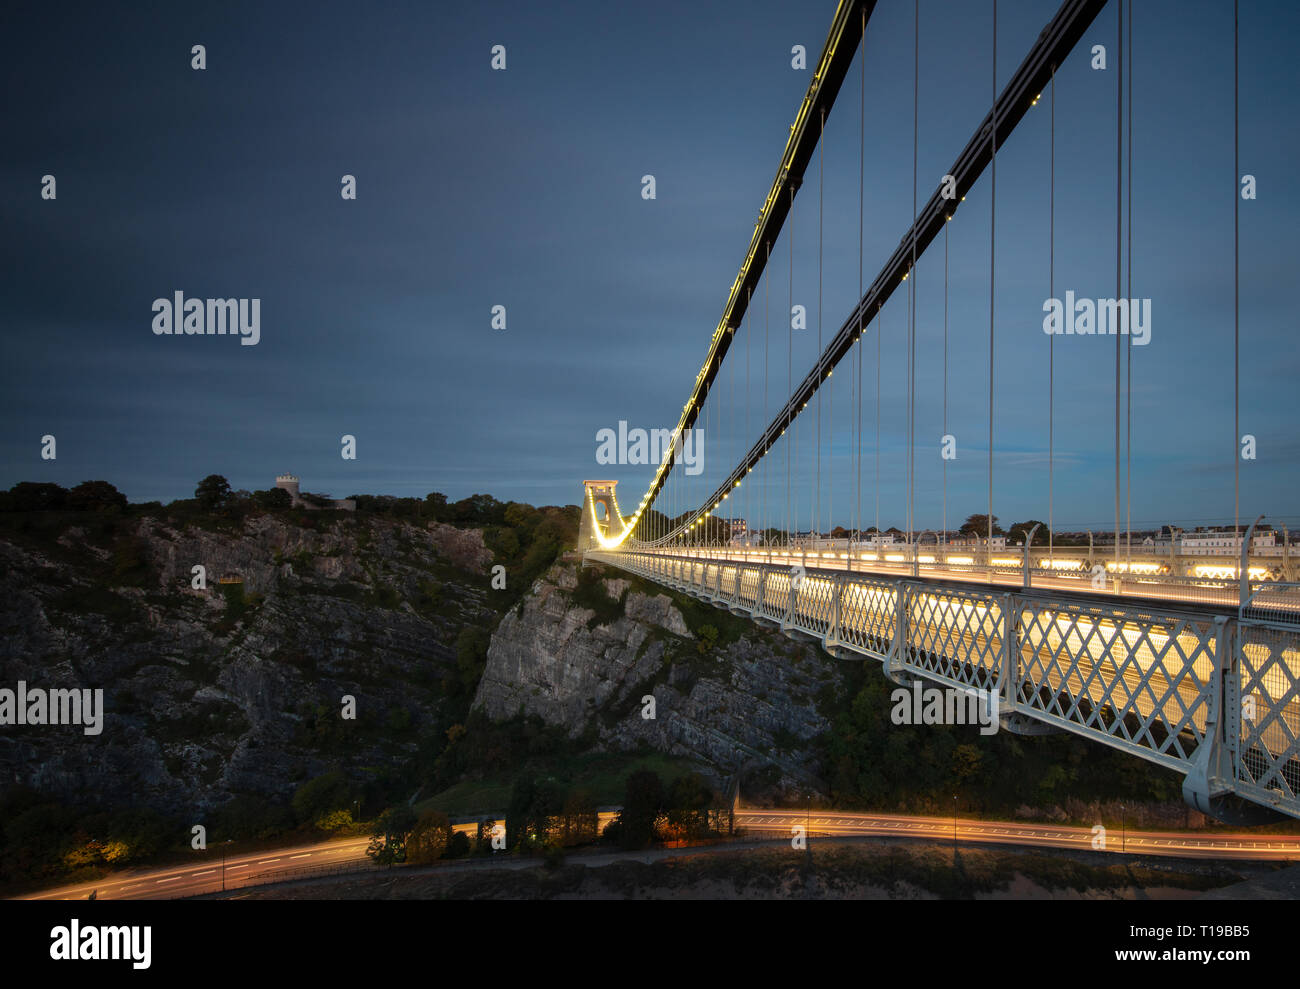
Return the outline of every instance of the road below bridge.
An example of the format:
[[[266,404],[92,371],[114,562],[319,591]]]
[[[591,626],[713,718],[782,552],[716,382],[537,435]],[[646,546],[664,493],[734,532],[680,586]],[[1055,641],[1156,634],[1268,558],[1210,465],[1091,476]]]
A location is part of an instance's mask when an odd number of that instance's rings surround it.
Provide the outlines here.
[[[950,842],[954,841],[954,818],[795,809],[736,809],[735,826],[744,829],[750,838],[791,839],[793,827],[804,827],[812,836],[875,837]],[[1107,829],[1105,852],[1189,859],[1255,861],[1300,861],[1300,835],[1142,831]],[[307,844],[253,854],[228,856],[225,867],[227,888],[268,885],[336,870],[361,869],[370,863],[364,852],[370,841],[365,837]],[[20,897],[24,899],[63,900],[86,899],[93,890],[99,899],[175,899],[221,891],[221,863],[207,860],[197,865],[134,870],[99,880],[74,884]],[[1049,824],[966,819],[956,818],[956,840],[961,843],[1091,851],[1095,837],[1091,828]],[[601,828],[615,817],[614,811],[599,814]],[[456,830],[473,834],[475,824],[457,824]]]

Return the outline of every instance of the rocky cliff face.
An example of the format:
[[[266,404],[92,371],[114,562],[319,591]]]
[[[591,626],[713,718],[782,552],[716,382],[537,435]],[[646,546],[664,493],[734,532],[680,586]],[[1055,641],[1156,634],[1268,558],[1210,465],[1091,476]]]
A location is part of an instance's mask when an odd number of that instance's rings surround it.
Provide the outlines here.
[[[537,582],[520,607],[506,616],[494,633],[474,706],[497,720],[530,713],[577,736],[594,729],[603,749],[632,749],[643,745],[695,760],[718,776],[765,771],[771,783],[821,790],[813,740],[830,726],[818,711],[818,694],[840,687],[840,675],[833,662],[812,643],[796,642],[701,603],[673,597],[668,592],[608,569],[592,581],[590,572],[581,578],[577,563],[559,563]],[[644,717],[644,696],[654,696],[654,719]]]
[[[306,527],[265,514],[221,530],[148,518],[99,526],[94,522],[37,538],[18,527],[0,546],[0,686],[103,688],[106,712],[102,734],[90,738],[77,727],[6,726],[0,730],[0,781],[26,784],[63,797],[177,810],[210,808],[241,792],[282,797],[332,764],[351,768],[356,775],[411,759],[420,729],[436,722],[444,702],[443,679],[455,673],[455,638],[467,625],[495,625],[497,614],[487,607],[489,553],[479,532],[351,516]],[[342,719],[341,698],[355,696],[357,720]],[[194,565],[206,567],[207,589],[191,587]],[[242,578],[242,585],[217,583],[225,576]]]

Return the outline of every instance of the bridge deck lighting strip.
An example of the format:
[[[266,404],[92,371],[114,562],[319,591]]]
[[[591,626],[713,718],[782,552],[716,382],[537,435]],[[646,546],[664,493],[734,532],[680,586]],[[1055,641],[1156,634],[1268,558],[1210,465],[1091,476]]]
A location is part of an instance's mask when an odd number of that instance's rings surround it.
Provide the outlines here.
[[[865,327],[874,313],[905,280],[911,264],[913,238],[918,258],[935,238],[992,159],[995,121],[999,147],[1004,143],[1050,80],[1054,66],[1060,66],[1102,9],[1107,0],[1065,0],[1045,28],[949,171],[955,180],[955,199],[946,200],[938,187],[865,294],[799,386],[743,460],[704,503],[707,507],[720,499],[741,476],[762,459],[848,351],[857,337],[859,323]],[[675,538],[702,510],[664,538]]]

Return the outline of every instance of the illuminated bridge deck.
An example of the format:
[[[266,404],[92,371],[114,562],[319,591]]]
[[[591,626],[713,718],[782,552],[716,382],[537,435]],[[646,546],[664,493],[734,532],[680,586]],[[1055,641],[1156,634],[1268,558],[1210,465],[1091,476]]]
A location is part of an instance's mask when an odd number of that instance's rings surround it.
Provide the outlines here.
[[[1290,816],[1300,817],[1300,630],[1282,623],[1250,620],[1203,605],[1145,601],[1052,588],[1006,588],[930,577],[922,581],[903,576],[696,556],[688,552],[629,549],[587,552],[588,560],[606,563],[793,633],[812,636],[837,658],[871,658],[882,662],[886,675],[899,683],[921,678],[956,688],[996,692],[1004,727],[1024,732],[1067,730],[1186,774],[1184,790],[1189,803],[1222,817],[1225,797],[1236,795]]]

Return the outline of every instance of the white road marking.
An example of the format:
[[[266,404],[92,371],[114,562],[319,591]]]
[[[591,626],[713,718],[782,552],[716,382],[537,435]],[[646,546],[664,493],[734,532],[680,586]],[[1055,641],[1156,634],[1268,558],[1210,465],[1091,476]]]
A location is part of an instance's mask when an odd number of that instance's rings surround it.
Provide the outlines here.
[[[297,859],[305,857],[310,857],[311,853],[304,853],[298,855],[290,856],[291,859]]]
[[[166,883],[179,880],[184,877],[180,876],[177,876],[175,877],[157,880],[158,884]]]
[[[214,869],[203,871],[190,874],[193,876],[198,876],[210,874],[214,873],[218,870]]]
[[[258,864],[264,864],[279,861],[281,860],[278,856],[277,858],[265,860],[259,860]]]

